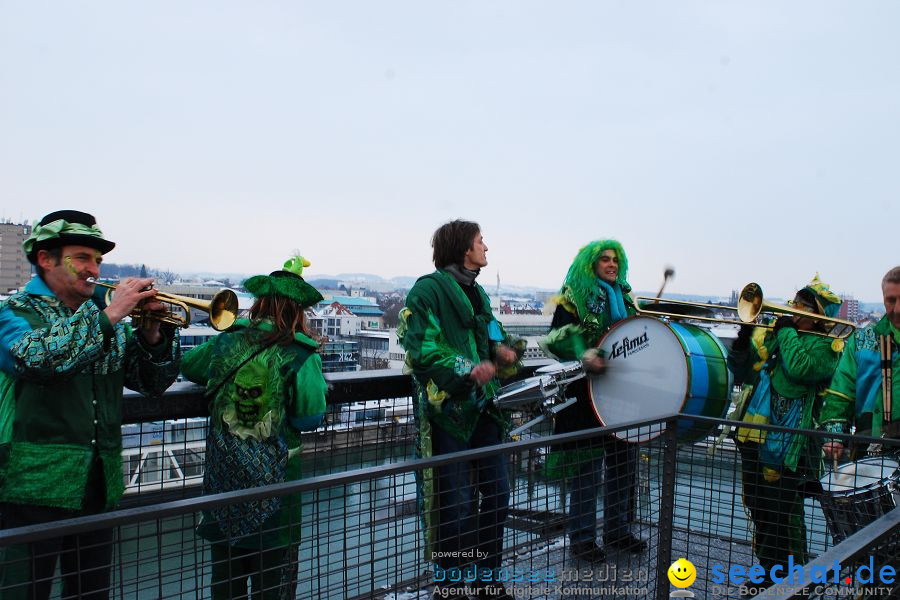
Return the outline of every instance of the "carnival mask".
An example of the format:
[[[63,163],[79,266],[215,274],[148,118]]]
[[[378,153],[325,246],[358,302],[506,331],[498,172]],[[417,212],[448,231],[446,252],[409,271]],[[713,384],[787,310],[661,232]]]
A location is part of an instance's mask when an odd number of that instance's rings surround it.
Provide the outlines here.
[[[253,427],[269,411],[271,404],[268,389],[268,372],[264,366],[252,362],[240,368],[235,377],[235,389],[236,395],[234,399],[236,415],[241,425],[245,427]]]

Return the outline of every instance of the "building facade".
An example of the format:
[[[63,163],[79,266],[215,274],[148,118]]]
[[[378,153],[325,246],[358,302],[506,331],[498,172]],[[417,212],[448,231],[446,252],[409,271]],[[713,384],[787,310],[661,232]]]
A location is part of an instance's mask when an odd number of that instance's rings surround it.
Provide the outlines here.
[[[322,295],[326,298],[316,306],[316,312],[320,314],[325,309],[337,303],[348,310],[354,315],[360,318],[360,325],[359,329],[382,329],[384,326],[384,313],[374,298],[366,296],[349,296],[333,295],[325,291]]]
[[[331,338],[353,337],[363,328],[363,318],[354,314],[349,308],[337,302],[333,302],[323,308],[317,308],[309,317],[309,327],[319,336]]]
[[[20,289],[31,279],[32,267],[28,261],[22,249],[22,244],[31,232],[31,225],[7,223],[0,223],[0,294],[5,294],[12,290]]]
[[[859,313],[859,304],[858,300],[851,296],[842,296],[843,301],[839,310],[838,317],[839,318],[850,321],[855,323],[859,321],[860,314]]]

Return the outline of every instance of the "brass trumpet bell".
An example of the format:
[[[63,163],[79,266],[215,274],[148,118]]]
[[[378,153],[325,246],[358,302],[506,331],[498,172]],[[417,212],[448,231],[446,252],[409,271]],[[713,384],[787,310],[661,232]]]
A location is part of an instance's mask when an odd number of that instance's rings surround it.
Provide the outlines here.
[[[238,300],[235,292],[229,289],[222,289],[213,296],[212,300],[207,301],[180,295],[158,292],[154,300],[171,305],[173,309],[157,312],[144,310],[138,305],[130,314],[137,327],[143,319],[154,320],[184,328],[191,323],[191,308],[208,313],[211,326],[218,331],[228,329],[236,321],[238,314]],[[87,278],[88,282],[108,289],[105,302],[109,303],[117,286],[101,282],[93,278]],[[175,306],[185,314],[180,314],[174,310]]]
[[[816,313],[801,310],[793,307],[764,301],[761,285],[751,282],[743,287],[739,296],[737,310],[740,320],[744,323],[755,323],[760,315],[766,313],[778,316],[788,315],[796,318],[808,318],[821,324],[824,330],[823,332],[811,332],[830,337],[841,339],[848,337],[854,332],[856,326],[849,321],[829,317]],[[774,325],[763,325],[771,328]]]

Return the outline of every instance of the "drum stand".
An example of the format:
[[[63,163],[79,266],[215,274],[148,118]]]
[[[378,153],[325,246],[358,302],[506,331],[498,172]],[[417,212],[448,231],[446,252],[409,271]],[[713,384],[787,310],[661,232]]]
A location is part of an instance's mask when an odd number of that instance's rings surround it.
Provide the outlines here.
[[[561,411],[575,404],[577,400],[573,398],[568,399],[563,402],[558,404],[554,404],[555,398],[551,397],[543,401],[540,406],[542,414],[514,429],[510,432],[510,436],[516,436],[526,431],[532,427],[553,417]]]

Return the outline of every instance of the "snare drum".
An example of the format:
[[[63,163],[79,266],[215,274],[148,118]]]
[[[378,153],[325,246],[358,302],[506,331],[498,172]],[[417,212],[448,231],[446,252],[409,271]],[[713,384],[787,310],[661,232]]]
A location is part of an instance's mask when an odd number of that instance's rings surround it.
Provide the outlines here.
[[[900,462],[894,458],[871,456],[855,462],[847,463],[821,478],[823,493],[820,500],[829,530],[836,544],[863,527],[892,510],[900,504]],[[900,540],[895,536],[890,543],[893,547],[900,544]]]
[[[495,405],[504,409],[513,409],[561,396],[568,384],[586,376],[580,361],[569,361],[560,363],[554,363],[535,370],[537,375],[502,387],[493,401]]]
[[[585,377],[584,369],[580,361],[568,361],[555,363],[541,367],[535,370],[535,374],[552,377],[557,383],[562,388],[573,382]]]
[[[609,366],[605,373],[590,378],[589,391],[595,414],[604,427],[675,413],[724,418],[729,407],[732,377],[726,366],[726,350],[717,337],[705,329],[684,323],[666,322],[646,316],[633,316],[615,323],[598,344]],[[678,422],[679,441],[692,442],[705,438],[715,426],[682,417]],[[664,423],[615,433],[620,440],[640,442],[655,438],[664,430]]]
[[[493,401],[496,406],[503,409],[514,409],[544,401],[559,394],[560,388],[556,381],[550,376],[535,376],[501,387]]]

